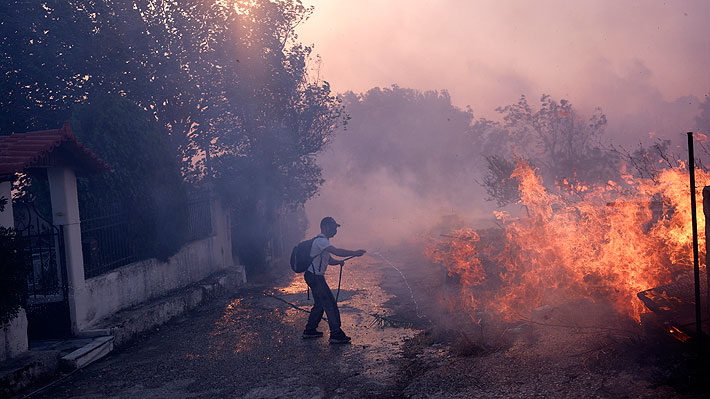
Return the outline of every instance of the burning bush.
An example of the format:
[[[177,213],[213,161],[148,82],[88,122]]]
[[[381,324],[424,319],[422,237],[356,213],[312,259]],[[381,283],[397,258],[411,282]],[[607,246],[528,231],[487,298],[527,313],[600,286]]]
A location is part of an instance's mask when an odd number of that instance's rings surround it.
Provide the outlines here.
[[[470,229],[456,230],[426,250],[428,257],[446,267],[450,275],[460,277],[462,299],[471,311],[480,310],[499,313],[506,319],[511,319],[544,305],[558,305],[579,299],[597,302],[609,302],[620,313],[639,320],[643,304],[635,298],[639,291],[671,282],[675,276],[692,268],[691,208],[687,196],[687,175],[683,166],[662,171],[654,180],[623,175],[623,182],[610,181],[604,186],[574,186],[560,184],[555,191],[544,188],[541,177],[526,163],[518,162],[511,176],[519,181],[520,201],[528,215],[517,219],[504,212],[495,213],[502,224],[503,240],[482,240],[480,234]],[[699,220],[700,242],[704,241],[704,220]],[[709,175],[699,170],[697,178],[699,182],[707,181]]]

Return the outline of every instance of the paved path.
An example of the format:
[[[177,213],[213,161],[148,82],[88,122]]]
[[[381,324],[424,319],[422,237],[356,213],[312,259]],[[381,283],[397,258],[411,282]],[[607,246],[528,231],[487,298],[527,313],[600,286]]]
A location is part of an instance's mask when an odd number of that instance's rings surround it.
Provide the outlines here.
[[[322,321],[320,329],[326,331],[326,338],[305,341],[300,337],[307,315],[278,300],[263,294],[271,293],[305,308],[310,304],[306,299],[306,286],[300,275],[289,275],[277,287],[248,286],[231,298],[216,301],[162,327],[115,353],[91,365],[59,384],[35,396],[41,398],[273,398],[281,397],[306,398],[332,397],[351,398],[400,396],[395,379],[396,367],[392,360],[397,357],[404,341],[416,332],[407,328],[380,328],[373,323],[372,313],[385,314],[391,311],[384,305],[390,297],[380,288],[384,274],[373,257],[363,257],[348,264],[344,271],[340,303],[344,330],[354,339],[351,345],[329,345],[327,339],[327,323]],[[332,288],[337,288],[338,266],[329,271],[328,279]]]

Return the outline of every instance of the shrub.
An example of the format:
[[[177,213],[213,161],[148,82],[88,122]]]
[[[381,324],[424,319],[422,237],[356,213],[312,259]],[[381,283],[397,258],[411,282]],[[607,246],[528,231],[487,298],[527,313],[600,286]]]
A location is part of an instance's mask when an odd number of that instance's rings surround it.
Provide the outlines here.
[[[131,247],[135,249],[135,256],[142,259],[154,257],[164,261],[177,252],[184,243],[187,232],[187,190],[181,174],[176,152],[171,146],[167,135],[147,112],[121,96],[115,95],[101,95],[75,108],[71,119],[74,132],[85,145],[111,165],[113,172],[89,177],[79,181],[79,205],[83,215],[100,215],[105,209],[118,210],[126,213],[130,223]]]
[[[0,227],[0,277],[0,317],[0,326],[3,326],[12,320],[17,314],[21,307],[24,307],[27,296],[27,271],[19,244],[15,234],[14,229]]]

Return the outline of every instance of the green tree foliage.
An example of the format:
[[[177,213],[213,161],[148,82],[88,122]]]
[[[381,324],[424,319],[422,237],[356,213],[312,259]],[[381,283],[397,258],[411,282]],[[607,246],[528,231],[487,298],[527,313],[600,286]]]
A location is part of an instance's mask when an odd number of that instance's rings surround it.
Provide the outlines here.
[[[27,295],[27,270],[14,230],[0,227],[0,259],[3,259],[0,263],[0,298],[0,327],[12,320],[17,314],[20,308],[24,306]]]
[[[285,207],[293,209],[304,203],[315,194],[322,183],[321,170],[315,161],[315,155],[322,150],[328,138],[338,125],[345,123],[346,117],[340,102],[332,95],[327,82],[315,82],[308,79],[307,66],[312,49],[296,42],[295,27],[309,16],[311,10],[302,6],[300,2],[282,1],[252,1],[237,3],[247,11],[242,15],[233,15],[229,22],[236,25],[224,32],[243,32],[237,48],[233,40],[216,40],[221,46],[218,52],[230,54],[222,65],[220,80],[225,83],[224,98],[231,111],[205,126],[209,143],[195,146],[201,148],[204,155],[196,164],[195,175],[213,177],[223,196],[231,201],[238,226],[233,235],[241,259],[253,270],[265,264],[264,252],[279,210]]]
[[[21,248],[18,244],[14,230],[0,226],[0,264],[0,276],[4,276],[0,279],[0,327],[2,327],[13,319],[17,314],[20,308],[24,306],[27,295],[27,269],[21,252]],[[0,213],[4,212],[7,205],[10,199],[0,195]]]
[[[186,187],[180,173],[178,162],[165,134],[148,113],[122,97],[114,95],[103,95],[75,107],[71,118],[74,132],[81,141],[112,166],[113,172],[80,179],[80,208],[84,217],[99,216],[112,211],[125,212],[130,221],[130,232],[137,256],[141,258],[156,257],[163,260],[176,253],[184,242],[187,226],[186,206],[187,202]]]
[[[0,65],[5,73],[0,76],[0,87],[6,95],[0,98],[0,134],[59,126],[76,104],[99,101],[108,93],[118,95],[146,110],[169,135],[169,141],[185,178],[194,184],[209,179],[219,182],[224,196],[238,212],[258,207],[262,216],[252,222],[258,225],[268,225],[279,207],[301,204],[314,195],[322,181],[321,172],[313,160],[336,126],[345,120],[343,109],[326,82],[313,82],[307,74],[312,48],[300,44],[295,33],[295,27],[307,19],[312,11],[297,0],[99,0],[41,1],[0,0]]]
[[[0,76],[0,86],[7,95],[0,99],[3,111],[0,121],[0,132],[23,131],[57,126],[61,124],[74,103],[79,103],[96,94],[110,92],[131,93],[136,100],[142,92],[150,92],[157,86],[150,82],[159,58],[151,45],[155,42],[148,36],[139,12],[130,1],[45,1],[41,2],[4,0],[0,5],[3,17],[0,23],[0,66],[5,73]]]

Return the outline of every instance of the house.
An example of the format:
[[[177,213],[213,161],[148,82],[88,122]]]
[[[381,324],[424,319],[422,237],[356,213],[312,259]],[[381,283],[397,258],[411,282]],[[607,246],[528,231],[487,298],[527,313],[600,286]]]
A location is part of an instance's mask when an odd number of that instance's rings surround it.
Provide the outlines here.
[[[25,246],[26,265],[29,270],[27,304],[15,319],[0,329],[0,362],[19,356],[28,351],[30,340],[59,339],[74,337],[102,337],[100,353],[108,353],[115,342],[124,341],[140,330],[165,321],[202,300],[202,290],[209,290],[209,284],[201,283],[216,275],[233,286],[245,283],[244,269],[233,261],[229,214],[209,189],[192,198],[188,207],[191,216],[192,240],[166,262],[150,259],[135,259],[113,248],[102,248],[101,243],[112,243],[115,247],[121,239],[121,232],[116,230],[121,221],[117,215],[108,215],[98,219],[82,219],[79,211],[76,176],[97,173],[111,173],[111,167],[75,137],[68,122],[60,129],[20,133],[0,137],[0,197],[11,198],[11,185],[17,174],[29,171],[47,173],[51,200],[51,216],[43,215],[31,204],[9,202],[0,216],[0,226],[15,228],[18,236]],[[153,315],[140,326],[115,327],[106,324],[106,320],[120,311],[162,298],[186,287],[197,287],[189,293],[191,299],[179,301],[178,305],[161,307],[162,316]],[[112,235],[109,240],[99,238],[108,228]]]

